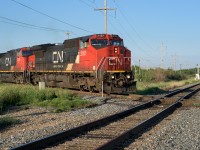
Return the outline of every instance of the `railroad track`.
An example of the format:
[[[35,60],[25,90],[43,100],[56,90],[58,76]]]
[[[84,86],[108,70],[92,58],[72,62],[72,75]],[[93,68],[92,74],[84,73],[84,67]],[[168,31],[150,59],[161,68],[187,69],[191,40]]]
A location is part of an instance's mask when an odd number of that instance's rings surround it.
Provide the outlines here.
[[[153,100],[133,107],[129,109],[124,111],[92,122],[78,127],[55,134],[14,148],[11,150],[26,149],[71,149],[99,149],[97,150],[111,149],[115,148],[121,144],[118,143],[121,143],[127,139],[131,136],[135,135],[135,137],[142,132],[144,132],[144,128],[145,129],[154,125],[164,118],[170,114],[179,107],[181,106],[181,101],[190,97],[194,94],[199,91],[200,87],[200,83],[194,85],[186,87],[187,88],[177,90]]]

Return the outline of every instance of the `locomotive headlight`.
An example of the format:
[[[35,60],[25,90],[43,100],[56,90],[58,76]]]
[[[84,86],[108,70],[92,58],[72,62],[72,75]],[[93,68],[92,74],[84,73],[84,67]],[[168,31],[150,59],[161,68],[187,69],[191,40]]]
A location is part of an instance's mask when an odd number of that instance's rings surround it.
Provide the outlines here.
[[[114,49],[114,53],[118,53],[118,48],[116,46]]]
[[[115,79],[115,76],[113,75],[110,77],[113,79]]]
[[[130,79],[130,75],[125,76],[128,78],[126,79]]]

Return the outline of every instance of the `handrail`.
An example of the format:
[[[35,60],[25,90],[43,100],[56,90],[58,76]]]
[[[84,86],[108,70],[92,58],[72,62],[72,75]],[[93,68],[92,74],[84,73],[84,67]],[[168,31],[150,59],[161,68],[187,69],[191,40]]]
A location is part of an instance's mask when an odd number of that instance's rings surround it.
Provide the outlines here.
[[[105,63],[106,57],[103,57],[100,61],[96,70],[96,78],[98,78],[98,71],[102,69],[102,68]],[[100,69],[99,70],[99,68],[100,68]]]

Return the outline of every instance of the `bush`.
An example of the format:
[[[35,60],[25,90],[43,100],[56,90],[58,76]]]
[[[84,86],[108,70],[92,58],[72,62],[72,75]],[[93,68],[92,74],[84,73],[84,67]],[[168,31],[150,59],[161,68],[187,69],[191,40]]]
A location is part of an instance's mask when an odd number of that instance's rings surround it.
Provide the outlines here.
[[[0,109],[1,109],[0,111],[2,111],[5,107],[18,105],[18,104],[20,101],[20,97],[19,90],[16,88],[10,88],[6,87],[6,88],[1,90],[0,95]]]
[[[25,85],[18,85],[6,84],[6,86],[1,86],[0,89],[0,112],[7,109],[12,106],[19,106],[28,104],[33,105],[46,107],[50,107],[56,109],[60,111],[66,111],[71,109],[78,108],[86,107],[89,105],[93,105],[93,103],[89,101],[83,100],[81,98],[74,94],[69,92],[69,91],[62,89],[53,89],[47,88],[43,90],[39,90],[37,87]]]
[[[179,72],[168,72],[165,79],[167,81],[173,80],[180,81],[186,79],[186,75],[182,74]]]
[[[155,69],[153,73],[155,77],[155,80],[153,81],[158,82],[164,81],[166,77],[165,72],[165,70],[158,68],[159,69]]]
[[[177,81],[184,80],[191,77],[192,76],[194,76],[195,70],[196,69],[192,69],[182,70],[176,71],[171,69],[167,69],[167,70],[159,68],[153,69],[144,69],[140,68],[137,66],[136,66],[132,68],[135,76],[135,78],[137,81],[150,82],[174,81],[175,80]]]

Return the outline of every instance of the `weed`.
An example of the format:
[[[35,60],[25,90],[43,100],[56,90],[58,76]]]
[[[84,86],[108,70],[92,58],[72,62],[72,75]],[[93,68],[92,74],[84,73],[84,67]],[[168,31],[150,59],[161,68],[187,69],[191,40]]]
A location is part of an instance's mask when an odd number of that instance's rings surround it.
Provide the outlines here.
[[[137,94],[146,95],[152,95],[165,93],[167,92],[157,87],[149,87],[151,88],[147,88],[143,90],[139,90],[138,89]]]
[[[200,106],[199,102],[198,104],[192,104],[196,107],[200,107]]]
[[[12,125],[20,123],[20,120],[16,119],[12,117],[2,117],[4,118],[0,118],[0,130],[4,129]]]

